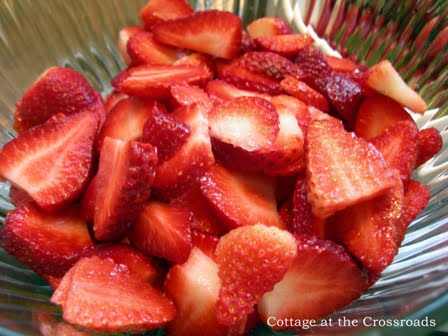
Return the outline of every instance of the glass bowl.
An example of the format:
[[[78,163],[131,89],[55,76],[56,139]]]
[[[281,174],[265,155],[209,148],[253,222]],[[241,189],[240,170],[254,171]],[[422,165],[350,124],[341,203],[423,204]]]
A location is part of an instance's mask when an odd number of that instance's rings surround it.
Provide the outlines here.
[[[393,264],[385,270],[380,280],[358,300],[345,309],[334,314],[333,319],[344,318],[358,322],[358,327],[349,328],[325,327],[310,332],[321,335],[358,333],[376,335],[424,335],[448,321],[448,154],[447,141],[448,109],[447,20],[448,2],[440,1],[304,0],[199,0],[190,2],[196,9],[215,8],[228,10],[239,14],[246,24],[258,16],[278,16],[288,21],[295,30],[312,34],[318,46],[328,53],[338,53],[356,59],[365,66],[386,58],[394,64],[408,83],[417,89],[429,104],[430,110],[422,117],[416,117],[419,127],[436,127],[443,133],[444,146],[441,152],[416,172],[414,178],[429,185],[432,195],[428,206],[412,224]],[[70,67],[82,73],[104,95],[110,91],[109,79],[124,67],[117,48],[117,34],[120,27],[138,23],[138,12],[147,0],[63,0],[57,1],[3,0],[0,5],[0,147],[16,135],[11,125],[15,102],[45,68],[55,65]],[[52,290],[43,280],[0,249],[0,335],[53,335],[44,322],[51,320],[61,312],[48,302]],[[413,327],[375,328],[372,320],[421,319],[426,318],[435,320],[436,327]],[[0,223],[12,206],[8,198],[9,184],[0,183]],[[292,332],[274,333],[266,327],[259,327],[254,335],[292,335]],[[147,334],[163,335],[162,331]]]

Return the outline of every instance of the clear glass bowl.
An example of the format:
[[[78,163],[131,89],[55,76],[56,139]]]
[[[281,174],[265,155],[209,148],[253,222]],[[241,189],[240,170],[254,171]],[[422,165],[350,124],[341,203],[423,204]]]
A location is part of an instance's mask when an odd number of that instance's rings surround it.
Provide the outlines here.
[[[364,328],[363,321],[364,317],[378,319],[420,319],[428,316],[440,326],[448,320],[448,178],[447,117],[443,117],[448,111],[447,19],[448,1],[436,1],[410,1],[361,0],[353,1],[328,0],[200,0],[191,2],[196,9],[217,8],[237,12],[246,24],[255,18],[268,15],[281,17],[287,20],[295,30],[315,34],[317,45],[332,53],[325,41],[318,39],[312,28],[322,37],[329,41],[330,46],[344,55],[356,58],[364,65],[372,64],[382,58],[390,59],[408,82],[422,94],[433,110],[417,120],[420,127],[434,126],[443,132],[444,148],[438,155],[415,173],[415,178],[429,185],[432,192],[430,203],[411,226],[404,242],[392,265],[385,270],[380,281],[357,301],[333,316],[359,321],[359,328],[323,328],[314,332],[321,335],[359,333],[375,335],[425,335],[432,328]],[[4,0],[0,3],[0,142],[1,146],[16,135],[11,125],[15,102],[40,73],[50,66],[59,65],[73,68],[84,74],[92,84],[104,94],[110,91],[109,79],[125,66],[119,56],[116,41],[119,27],[138,23],[138,12],[147,0],[62,0],[58,1]],[[52,291],[45,282],[0,249],[0,335],[39,335],[35,319],[59,314],[59,310],[48,302]],[[2,224],[7,211],[13,208],[8,198],[9,186],[0,182],[0,220]],[[262,326],[254,335],[291,335],[292,333],[274,333]]]

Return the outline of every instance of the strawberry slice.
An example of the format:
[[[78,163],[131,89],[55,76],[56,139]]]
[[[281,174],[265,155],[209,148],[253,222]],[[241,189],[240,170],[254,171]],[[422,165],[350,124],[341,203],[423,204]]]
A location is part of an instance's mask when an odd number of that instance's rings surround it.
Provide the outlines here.
[[[187,65],[180,65],[176,66],[170,65],[154,65],[143,65],[131,68],[120,73],[112,80],[112,85],[119,91],[134,96],[151,98],[156,99],[162,99],[171,97],[170,87],[175,84],[184,83],[193,84],[197,84],[209,79],[210,73],[202,67]]]
[[[113,241],[121,238],[134,222],[149,196],[150,188],[154,178],[154,169],[157,162],[156,150],[150,145],[132,141],[128,142],[110,138],[106,138],[103,143],[100,159],[98,172],[96,176],[96,192],[94,222],[93,228],[96,240],[105,241]]]
[[[109,113],[105,122],[98,136],[98,149],[100,149],[105,138],[108,137],[115,139],[126,141],[135,140],[140,140],[143,133],[143,127],[147,119],[148,119],[157,111],[165,109],[164,106],[153,101],[147,101],[134,97],[129,97],[119,101]]]
[[[309,194],[308,199],[312,207],[312,211],[315,216],[321,218],[327,218],[337,211],[366,200],[371,199],[383,193],[395,184],[393,170],[389,168],[382,156],[375,147],[363,139],[357,137],[352,133],[347,132],[339,125],[331,121],[324,120],[312,122],[308,128],[305,144],[305,148],[307,164],[307,182]]]
[[[332,70],[329,65],[325,58],[324,54],[318,49],[311,48],[307,47],[302,49],[298,54],[295,62],[303,73],[305,77],[301,79],[307,84],[319,92],[323,92],[324,87],[327,79],[331,74]]]
[[[216,248],[219,242],[219,237],[214,235],[209,234],[200,232],[193,230],[192,233],[192,242],[193,246],[198,248],[206,255],[210,258],[210,259],[215,260],[215,254]]]
[[[194,12],[193,10],[186,0],[151,0],[140,10],[140,16],[143,22],[146,29],[151,30],[157,24],[163,21],[171,20],[192,14]]]
[[[97,191],[96,180],[96,176],[95,176],[90,180],[89,184],[83,194],[81,200],[80,204],[81,208],[81,215],[83,219],[90,222],[93,221],[95,213],[96,191]]]
[[[158,163],[159,165],[172,157],[187,141],[191,133],[189,126],[181,121],[178,120],[171,115],[160,109],[154,109],[153,113],[147,118],[143,128],[143,132],[142,141],[157,147]]]
[[[369,270],[380,273],[392,262],[398,250],[397,237],[399,233],[398,225],[402,211],[403,201],[403,186],[399,178],[398,172],[395,173],[396,184],[384,194],[372,199],[347,208],[337,213],[332,219],[330,225],[333,235],[343,243],[352,255],[353,255]]]
[[[443,140],[439,131],[435,128],[427,128],[429,129],[424,129],[419,132],[418,137],[418,142],[417,146],[418,146],[416,163],[415,167],[418,167],[425,163],[432,158],[442,149],[443,145]]]
[[[208,131],[207,110],[203,104],[194,104],[178,109],[170,115],[184,123],[190,127],[190,135],[185,143],[177,152],[174,156],[157,167],[154,189],[158,196],[164,199],[170,200],[175,198],[180,195],[192,185],[196,183],[215,162],[211,147],[210,137]]]
[[[328,112],[329,110],[329,106],[328,102],[324,96],[310,87],[305,83],[293,77],[286,77],[280,84],[280,88],[284,91],[293,96],[304,102],[305,104],[313,106],[323,111]]]
[[[259,223],[269,226],[284,227],[277,212],[276,205],[274,187],[274,180],[263,176],[251,174],[245,174],[235,171],[230,171],[220,166],[214,165],[204,176],[200,182],[200,187],[202,192],[212,206],[215,212],[226,226],[230,230],[241,226],[252,225]]]
[[[252,91],[240,89],[233,85],[221,80],[214,80],[208,82],[206,89],[208,94],[213,102],[218,103],[222,103],[223,100],[231,100],[235,98],[247,96],[248,97],[256,97],[263,98],[269,101],[272,97],[270,95],[261,93],[257,91]]]
[[[80,218],[78,209],[68,209],[57,213],[51,214],[45,212],[37,207],[35,203],[28,203],[17,208],[9,212],[6,218],[1,233],[1,241],[5,250],[10,254],[14,256],[21,262],[27,265],[37,272],[56,277],[61,277],[75,264],[84,248],[91,246],[93,243],[89,234],[86,222]]]
[[[311,120],[310,122],[318,120],[326,120],[331,121],[342,126],[343,126],[343,124],[341,120],[334,117],[312,106],[308,106],[308,110],[310,115]]]
[[[333,56],[326,55],[324,56],[331,69],[337,72],[346,72],[350,73],[358,69],[358,65],[351,60],[347,58],[341,58]]]
[[[359,136],[367,140],[383,134],[387,129],[400,122],[414,122],[412,118],[402,106],[387,96],[376,94],[376,95],[365,98],[360,106],[354,126],[355,133]]]
[[[16,207],[20,207],[20,206],[28,203],[33,202],[33,200],[31,196],[25,191],[17,187],[13,186],[10,187],[9,196],[10,200],[12,204]]]
[[[191,237],[191,230],[192,214],[187,210],[175,206],[157,202],[149,202],[140,214],[135,225],[127,235],[132,245],[145,254],[164,258],[175,263],[182,264],[187,260],[190,254],[192,246]]]
[[[253,21],[247,26],[247,30],[251,38],[254,39],[259,37],[268,36],[289,34],[293,33],[292,29],[287,22],[279,18],[273,17],[263,17],[257,19]]]
[[[405,83],[398,72],[394,68],[392,64],[387,60],[383,60],[368,69],[364,74],[365,84],[370,88],[378,92],[391,98],[396,101],[401,105],[408,108],[414,112],[422,114],[425,112],[427,107],[425,101],[413,90]]]
[[[152,33],[144,31],[131,35],[127,44],[127,52],[131,60],[131,65],[135,66],[149,64],[173,64],[182,54],[181,50],[155,42]]]
[[[212,105],[209,97],[205,91],[197,86],[193,86],[185,84],[178,84],[180,85],[175,85],[171,87],[171,93],[174,99],[179,106],[186,106],[190,105],[194,103],[201,103],[205,105],[209,109]]]
[[[130,26],[123,28],[119,31],[118,38],[118,47],[123,60],[128,65],[130,65],[132,61],[128,53],[128,47],[127,47],[130,37],[138,33],[143,32],[144,32],[144,28],[139,26]]]
[[[57,67],[52,67],[45,71],[30,87],[16,104],[17,108],[14,115],[14,129],[20,133],[32,127],[43,123],[55,114],[61,113],[68,115],[83,111],[89,110],[96,111],[103,122],[106,114],[101,96],[93,89],[85,78],[79,73],[69,68]]]
[[[201,67],[208,73],[210,78],[214,77],[215,69],[215,62],[213,58],[211,56],[199,53],[193,53],[186,55],[183,57],[174,62],[173,65],[189,65]]]
[[[293,57],[297,56],[298,52],[302,49],[312,44],[314,40],[311,36],[303,34],[284,34],[282,35],[265,36],[259,37],[254,39],[256,46],[262,50],[277,53],[283,56],[288,57]]]
[[[227,59],[232,59],[238,56],[241,47],[242,35],[242,25],[240,17],[230,12],[214,10],[197,12],[188,16],[160,23],[154,27],[154,39],[158,42],[207,54]]]
[[[39,206],[48,211],[58,210],[78,198],[86,185],[90,172],[92,163],[93,145],[97,134],[99,117],[95,112],[91,111],[80,112],[58,120],[52,120],[23,132],[16,138],[3,146],[0,152],[0,175],[9,180],[12,184],[28,193]]]
[[[275,317],[277,321],[293,318],[292,321],[305,320],[318,320],[347,305],[358,298],[368,287],[362,272],[346,251],[339,245],[330,241],[319,240],[302,235],[297,235],[297,255],[293,263],[281,281],[277,283],[272,291],[265,294],[258,306],[258,311],[261,319],[264,323],[268,323],[270,317]],[[274,323],[273,329],[284,329],[289,327]]]
[[[219,323],[228,326],[233,326],[245,320],[246,316],[254,311],[254,305],[260,302],[263,294],[272,290],[275,284],[281,280],[296,257],[297,245],[293,236],[287,232],[274,227],[270,227],[260,224],[250,226],[241,227],[231,231],[221,238],[216,250],[216,261],[219,268],[219,277],[221,281],[221,288],[219,292],[216,315]]]
[[[419,131],[414,121],[410,122],[400,122],[389,128],[381,135],[371,139],[370,141],[381,153],[390,167],[398,170],[401,179],[405,188],[407,188],[413,169],[414,169],[417,155]]]
[[[104,105],[107,112],[108,114],[116,104],[120,101],[129,97],[125,94],[115,90],[113,91],[107,95],[104,101]]]
[[[63,302],[59,303],[56,299],[62,285],[53,293],[52,302],[62,305],[64,321],[99,332],[113,333],[118,332],[126,332],[137,333],[160,327],[173,320],[176,312],[174,304],[162,293],[131,272],[126,265],[114,263],[110,258],[103,259],[95,256],[81,259],[67,275],[70,275],[71,280],[65,293]]]

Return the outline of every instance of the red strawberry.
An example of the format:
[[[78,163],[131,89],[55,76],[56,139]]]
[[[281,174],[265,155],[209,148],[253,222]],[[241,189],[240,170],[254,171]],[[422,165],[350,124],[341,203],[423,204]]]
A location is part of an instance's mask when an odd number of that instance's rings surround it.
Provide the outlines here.
[[[171,94],[170,89],[171,85],[182,83],[197,84],[207,80],[210,76],[209,72],[204,68],[190,65],[180,65],[176,66],[170,65],[143,65],[128,69],[118,74],[112,81],[114,88],[121,92],[134,96],[151,98],[156,99],[160,99],[169,98]]]
[[[197,12],[188,16],[169,21],[163,22],[155,26],[153,31],[155,40],[162,43],[174,46],[204,53],[214,56],[228,59],[232,59],[238,56],[241,47],[242,33],[242,26],[241,19],[236,15],[229,12],[214,10]]]
[[[201,232],[208,233],[214,235],[221,235],[224,231],[223,225],[213,212],[213,209],[201,192],[199,185],[196,184],[172,201],[172,204],[183,208],[191,212],[193,216],[192,225],[192,229]]]
[[[105,122],[98,136],[98,149],[100,149],[105,138],[108,137],[115,139],[126,141],[131,140],[138,140],[142,137],[144,123],[157,111],[165,109],[164,106],[153,101],[147,101],[134,97],[129,97],[119,101],[109,113]]]
[[[81,74],[69,68],[57,67],[52,67],[45,71],[31,86],[17,103],[17,108],[14,117],[14,129],[20,133],[32,127],[43,123],[55,114],[62,113],[66,115],[88,110],[96,111],[103,122],[106,114],[101,96],[95,91]]]
[[[214,235],[209,234],[196,231],[192,230],[192,245],[198,248],[206,255],[210,258],[210,259],[215,260],[215,254],[216,248],[219,242],[219,237]]]
[[[255,45],[252,39],[247,31],[243,30],[242,33],[241,52],[241,54],[252,51],[255,49]]]
[[[216,312],[218,321],[222,324],[228,326],[233,326],[244,321],[247,315],[253,312],[255,304],[259,303],[263,294],[272,290],[275,284],[281,280],[296,257],[297,245],[293,236],[287,232],[274,227],[270,227],[260,224],[250,226],[241,227],[231,231],[221,238],[216,250],[216,259],[219,269],[219,277],[221,281],[221,287]]]
[[[366,97],[360,106],[357,116],[354,128],[355,132],[357,135],[366,139],[371,139],[384,133],[387,129],[400,122],[408,122],[413,123],[414,121],[407,111],[400,105],[389,97],[378,94],[374,96]]]
[[[310,122],[318,120],[326,120],[331,121],[342,126],[343,126],[342,122],[341,120],[334,117],[333,117],[327,113],[323,112],[320,110],[312,106],[308,106],[308,109],[310,114],[311,120]]]
[[[329,224],[334,235],[344,244],[351,254],[358,258],[365,267],[374,272],[382,272],[392,261],[397,252],[399,246],[397,243],[398,225],[402,211],[403,199],[403,187],[397,172],[396,175],[396,184],[384,194],[370,200],[356,204],[337,213]]]
[[[36,202],[39,206],[49,211],[57,210],[69,204],[79,196],[86,185],[90,173],[92,162],[93,145],[97,133],[99,117],[95,112],[87,111],[71,115],[56,121],[50,120],[43,124],[30,129],[22,133],[15,139],[4,145],[0,152],[0,175],[8,180],[14,185],[27,192]]]
[[[364,74],[364,80],[366,85],[370,88],[397,101],[401,105],[408,108],[414,112],[422,114],[424,113],[427,107],[425,101],[413,90],[405,83],[398,72],[394,68],[392,64],[387,60],[383,60],[368,69]]]
[[[20,207],[20,206],[28,203],[33,202],[33,200],[29,194],[25,191],[17,187],[13,186],[10,187],[9,196],[12,204],[16,207]]]
[[[212,104],[206,92],[202,89],[198,87],[185,84],[178,84],[180,85],[175,85],[171,87],[171,93],[174,99],[179,106],[186,106],[190,105],[194,103],[200,103],[204,104],[208,108],[210,108]]]
[[[182,264],[187,260],[190,254],[192,246],[191,237],[191,228],[192,214],[187,210],[175,206],[157,202],[149,202],[140,214],[135,225],[127,235],[132,245],[145,254],[164,258],[175,263]]]
[[[281,92],[278,82],[265,75],[257,73],[247,70],[247,69],[237,65],[229,64],[231,65],[225,65],[219,68],[218,69],[218,78],[236,86],[237,87],[244,90],[250,90],[257,91],[263,93],[274,94],[278,94]]]
[[[256,97],[263,98],[269,101],[272,96],[255,91],[251,91],[240,89],[233,85],[221,80],[215,80],[208,82],[206,89],[210,97],[214,102],[219,103],[223,100],[232,100],[232,99],[245,96],[250,97]]]
[[[370,141],[381,153],[390,167],[397,169],[404,186],[407,187],[409,181],[416,162],[419,132],[415,122],[400,122],[389,128],[382,134],[374,138],[370,139]]]
[[[305,236],[297,235],[297,255],[293,263],[281,281],[277,283],[272,291],[265,294],[258,306],[258,310],[261,320],[272,325],[274,329],[284,329],[288,327],[274,322],[289,319],[293,321],[302,320],[318,320],[347,305],[358,298],[368,287],[362,272],[346,251],[342,247],[335,243]]]
[[[259,223],[269,226],[284,227],[277,212],[275,199],[274,186],[274,181],[264,176],[245,174],[235,171],[229,171],[220,166],[214,165],[205,175],[200,182],[201,191],[210,203],[217,214],[229,230],[240,226],[253,225]]]
[[[167,329],[169,335],[177,335],[190,336],[203,334],[209,336],[226,336],[230,334],[228,328],[219,324],[216,318],[216,305],[221,285],[218,275],[218,267],[214,261],[194,246],[187,262],[182,265],[176,265],[171,268],[169,272],[164,286],[167,294],[176,304],[178,311],[174,321],[168,324]]]
[[[375,197],[383,193],[396,183],[393,176],[393,170],[388,167],[382,156],[374,147],[362,138],[358,138],[352,133],[348,133],[339,125],[331,121],[323,120],[312,122],[308,128],[305,144],[305,148],[307,164],[307,182],[309,194],[308,198],[314,215],[321,218],[327,218],[337,211],[347,207]]]
[[[53,214],[49,214],[37,207],[35,203],[29,203],[9,212],[6,218],[1,233],[1,241],[5,250],[38,273],[43,273],[51,276],[60,277],[65,274],[78,259],[83,249],[93,244],[89,234],[86,222],[80,218],[78,209],[69,209]]]
[[[179,49],[164,45],[154,41],[152,33],[144,31],[131,35],[127,44],[127,51],[133,66],[149,64],[172,64],[177,60],[182,53]]]
[[[120,239],[125,232],[130,228],[138,216],[150,194],[150,187],[154,178],[154,171],[157,161],[156,151],[151,145],[130,141],[130,142],[106,138],[103,144],[101,152],[98,172],[96,176],[96,193],[94,223],[93,229],[95,234],[95,238],[101,241],[112,241]]]
[[[247,30],[251,38],[254,39],[259,37],[268,36],[288,34],[292,34],[293,33],[292,29],[287,22],[279,18],[273,17],[263,17],[257,19],[253,21],[247,26]]]
[[[119,31],[118,38],[118,47],[123,60],[128,65],[132,64],[131,63],[131,59],[128,53],[128,49],[127,47],[130,37],[140,32],[144,32],[144,28],[139,26],[129,26],[124,28],[123,28]]]
[[[418,142],[417,147],[418,145],[416,164],[415,166],[418,167],[420,166],[436,155],[443,147],[443,140],[440,133],[437,129],[433,128],[427,128],[429,129],[424,129],[419,132],[418,138]]]
[[[97,192],[96,180],[96,176],[95,176],[90,180],[89,184],[84,192],[82,197],[80,207],[81,205],[81,215],[83,219],[90,222],[93,221],[95,213],[96,192]]]
[[[211,56],[199,53],[191,53],[179,59],[172,64],[175,65],[189,65],[201,67],[207,72],[210,78],[214,77],[214,74],[216,70],[215,67],[215,62],[213,58]]]
[[[144,24],[146,29],[150,30],[157,24],[163,21],[176,19],[177,18],[193,14],[193,10],[186,0],[151,0],[140,10],[140,16]]]
[[[154,184],[154,188],[158,196],[167,199],[172,199],[178,196],[199,180],[202,175],[215,163],[211,147],[210,139],[208,131],[207,110],[203,104],[193,104],[179,109],[171,114],[176,119],[186,124],[190,127],[190,135],[187,141],[177,152],[172,158],[164,162],[157,168],[156,177]]]
[[[352,72],[358,69],[358,65],[351,60],[347,58],[342,58],[326,55],[325,54],[325,58],[331,69],[337,72]]]
[[[324,96],[310,87],[305,83],[292,77],[286,77],[280,84],[281,89],[291,95],[299,99],[308,105],[312,105],[321,110],[327,112],[329,111],[329,106],[328,102]]]
[[[126,98],[128,98],[129,97],[125,94],[114,90],[110,93],[109,93],[105,99],[104,104],[107,112],[109,113],[116,104],[120,101]]]
[[[187,141],[191,132],[189,126],[173,117],[171,114],[166,113],[160,109],[154,109],[153,113],[147,118],[143,128],[143,132],[142,141],[149,143],[157,148],[158,162],[159,165],[172,157]]]
[[[264,36],[253,39],[256,45],[256,46],[262,50],[274,52],[287,57],[295,57],[300,50],[312,44],[314,41],[312,37],[308,35],[300,34],[286,34],[282,35]]]
[[[316,90],[322,92],[325,85],[326,79],[331,75],[332,71],[330,67],[325,58],[324,54],[318,49],[304,48],[298,54],[295,62],[304,74],[304,78],[302,80]]]
[[[64,300],[60,302],[56,299],[61,289],[62,283],[53,295],[52,301],[62,306],[64,320],[70,323],[99,332],[113,333],[118,332],[126,332],[137,333],[160,327],[173,320],[176,312],[174,304],[160,291],[152,287],[142,279],[131,273],[127,266],[122,264],[117,264],[110,258],[102,259],[96,256],[81,259],[67,275],[71,278],[63,296]],[[126,293],[126,299],[123,299],[123,293]]]

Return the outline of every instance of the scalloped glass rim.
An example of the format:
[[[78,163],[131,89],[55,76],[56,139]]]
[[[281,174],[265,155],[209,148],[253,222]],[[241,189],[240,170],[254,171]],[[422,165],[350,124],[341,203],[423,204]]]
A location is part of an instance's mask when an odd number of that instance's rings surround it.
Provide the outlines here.
[[[119,27],[139,22],[136,14],[146,0],[126,1],[125,7],[122,0],[97,1],[87,0],[48,2],[4,0],[0,8],[0,143],[4,143],[16,135],[12,128],[12,116],[15,101],[40,73],[49,66],[57,64],[71,67],[81,72],[104,94],[110,90],[109,79],[124,66],[117,51],[116,36]],[[439,118],[447,112],[447,66],[439,56],[429,64],[418,63],[415,68],[425,67],[425,76],[416,79],[416,69],[408,73],[410,82],[417,83],[420,90],[431,105],[440,107],[439,112],[433,111],[422,117],[417,117],[420,127],[436,127],[443,132],[444,146],[442,152],[415,173],[415,178],[430,185],[433,194],[429,205],[412,224],[403,245],[393,263],[384,273],[382,279],[359,300],[335,315],[357,318],[374,313],[383,317],[419,319],[428,315],[441,323],[448,320],[448,181],[447,118]],[[358,50],[365,52],[378,36],[391,25],[383,24],[373,37],[369,35],[362,41],[347,40],[344,46],[343,39],[347,25],[343,25],[331,36],[329,27],[335,24],[335,15],[343,8],[348,21],[348,14],[358,10],[358,19],[367,11],[374,13],[372,20],[376,22],[377,16],[396,6],[396,19],[402,26],[384,44],[391,44],[407,26],[418,25],[419,9],[410,20],[406,20],[406,1],[394,5],[386,1],[360,0],[354,1],[296,0],[198,0],[193,2],[197,10],[212,7],[237,12],[246,23],[256,17],[268,15],[285,18],[298,31],[308,30],[310,26],[322,30],[319,22],[325,13],[326,3],[332,3],[330,19],[324,30],[324,37],[335,36],[332,45],[350,55]],[[0,333],[4,335],[22,335],[14,330],[29,334],[35,333],[30,325],[31,310],[43,310],[55,315],[59,311],[47,302],[51,290],[42,280],[0,250]],[[385,328],[381,329],[367,329],[360,332],[366,335],[421,335],[430,329]],[[407,60],[414,61],[427,54],[427,50],[418,54],[412,39],[401,46],[394,46],[386,56],[396,58],[398,47],[410,51]],[[0,222],[11,207],[8,196],[8,186],[0,183]],[[362,25],[355,25],[352,32],[355,37],[362,33]],[[291,334],[269,332],[264,329],[258,331],[258,335]],[[438,2],[443,11],[447,8],[447,2]],[[424,46],[428,47],[435,36],[431,36]],[[428,80],[436,70],[440,71],[432,80]],[[325,43],[318,39],[317,46],[322,47]],[[439,9],[429,8],[430,15]],[[326,329],[325,334],[338,331]],[[430,0],[423,0],[421,6],[427,4]],[[342,334],[348,334],[350,330],[344,330]]]

